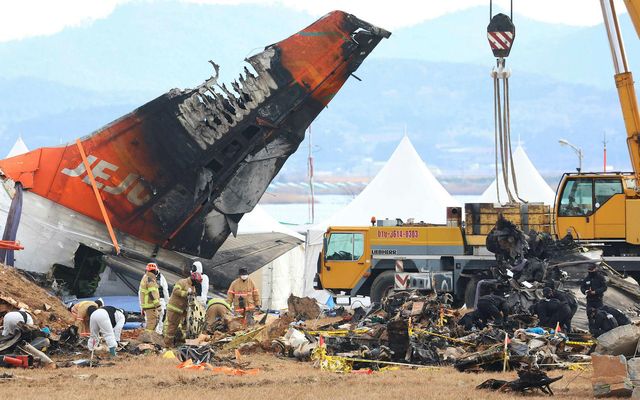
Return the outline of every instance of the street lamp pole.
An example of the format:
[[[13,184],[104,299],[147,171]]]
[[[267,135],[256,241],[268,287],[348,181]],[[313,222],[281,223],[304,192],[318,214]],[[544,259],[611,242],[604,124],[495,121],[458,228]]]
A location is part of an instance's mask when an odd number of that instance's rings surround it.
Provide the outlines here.
[[[564,146],[568,146],[574,150],[574,151],[577,155],[579,159],[579,166],[577,170],[580,174],[582,169],[582,164],[583,154],[582,149],[572,144],[565,139],[561,139],[557,142],[562,145]]]

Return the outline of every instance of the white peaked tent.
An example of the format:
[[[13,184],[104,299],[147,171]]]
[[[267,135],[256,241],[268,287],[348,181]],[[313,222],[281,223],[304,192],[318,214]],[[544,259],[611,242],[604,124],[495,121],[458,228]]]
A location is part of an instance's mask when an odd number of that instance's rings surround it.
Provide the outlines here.
[[[273,309],[287,308],[287,300],[290,294],[302,296],[304,287],[304,244],[295,247],[255,272],[251,276],[257,286],[261,288],[260,293],[263,307]],[[303,236],[281,224],[272,217],[261,206],[257,205],[252,211],[244,215],[238,226],[238,234],[266,233],[270,232],[283,233],[304,241]]]
[[[304,241],[304,237],[295,231],[280,223],[264,210],[260,205],[256,205],[252,211],[243,216],[238,226],[238,234],[263,233],[270,232],[283,233]]]
[[[6,156],[6,158],[8,158],[20,155],[28,152],[29,151],[26,145],[22,139],[20,135],[9,152]]]
[[[541,202],[548,205],[553,205],[555,200],[555,193],[549,186],[539,173],[526,154],[522,146],[518,145],[513,154],[513,158],[519,197],[528,202]],[[496,183],[500,192],[500,201],[504,203],[508,201],[508,197],[504,185],[504,180],[501,174],[501,172],[497,182],[495,179],[479,198],[478,202],[491,203],[498,203],[498,196],[496,188]],[[510,184],[514,197],[513,182],[510,176]]]
[[[366,187],[353,201],[327,220],[313,226],[307,232],[305,255],[305,289],[309,294],[313,293],[312,285],[317,266],[317,259],[322,246],[323,234],[328,226],[369,226],[372,215],[379,219],[388,218],[392,219],[399,218],[406,222],[411,217],[418,221],[440,224],[446,223],[446,207],[461,206],[460,202],[450,195],[430,171],[415,149],[408,137],[405,135],[385,165]]]

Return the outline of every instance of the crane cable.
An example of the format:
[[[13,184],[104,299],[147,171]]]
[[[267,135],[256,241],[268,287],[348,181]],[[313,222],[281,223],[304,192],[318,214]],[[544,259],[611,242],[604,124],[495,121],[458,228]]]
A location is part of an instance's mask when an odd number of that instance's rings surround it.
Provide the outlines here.
[[[496,59],[497,64],[492,70],[491,75],[493,79],[494,93],[494,137],[496,190],[498,203],[503,204],[500,197],[499,172],[498,163],[500,163],[503,183],[507,197],[507,203],[515,203],[517,198],[520,202],[527,203],[519,195],[512,148],[510,125],[510,108],[509,81],[510,71],[505,69],[505,63],[515,36],[515,28],[511,21],[513,10],[513,5],[511,1],[511,18],[503,14],[492,15],[492,1],[490,1],[490,23],[488,27],[488,38]]]
[[[498,198],[498,202],[502,204],[500,197],[500,188],[498,183],[500,178],[498,171],[498,163],[500,164],[505,190],[508,197],[508,203],[514,203],[514,198],[509,188],[508,175],[508,170],[505,161],[507,155],[505,152],[505,144],[506,139],[505,134],[505,126],[507,121],[506,116],[506,97],[501,97],[500,79],[508,79],[503,67],[504,63],[504,58],[498,61],[498,69],[493,68],[492,73],[494,84],[494,111],[495,151],[496,190]],[[505,103],[503,108],[501,103]]]
[[[513,178],[513,185],[516,197],[523,203],[527,203],[527,201],[522,199],[519,195],[518,185],[517,183],[514,159],[513,158],[512,143],[511,139],[510,122],[510,97],[508,76],[504,81],[505,105],[505,116],[506,138],[508,141],[508,146],[510,164],[511,170],[511,174]]]

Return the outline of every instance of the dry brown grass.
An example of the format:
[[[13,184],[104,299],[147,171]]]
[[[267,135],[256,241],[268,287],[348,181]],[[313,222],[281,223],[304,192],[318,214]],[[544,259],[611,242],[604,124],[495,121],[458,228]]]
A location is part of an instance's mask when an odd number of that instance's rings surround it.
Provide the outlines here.
[[[313,368],[312,364],[279,359],[269,355],[246,356],[251,360],[251,367],[262,369],[258,375],[237,377],[214,375],[210,372],[177,370],[177,361],[163,359],[158,356],[144,356],[117,361],[117,366],[92,369],[84,368],[72,368],[53,370],[0,370],[14,374],[14,378],[0,383],[0,399],[3,393],[19,393],[18,399],[28,400],[45,398],[49,400],[151,398],[155,400],[187,398],[208,399],[253,399],[257,400],[278,399],[358,400],[371,399],[450,399],[455,400],[488,398],[495,399],[511,399],[515,395],[476,390],[475,386],[486,379],[493,378],[504,379],[513,377],[514,373],[504,374],[487,373],[477,375],[459,373],[450,368],[412,370],[406,369],[376,373],[372,375],[344,375],[320,371]],[[568,371],[551,372],[550,376],[564,374],[565,378],[552,386],[558,399],[583,399],[592,397],[589,379],[591,374],[588,370],[571,383],[567,390],[561,390],[579,373]],[[526,398],[547,398],[541,395]]]

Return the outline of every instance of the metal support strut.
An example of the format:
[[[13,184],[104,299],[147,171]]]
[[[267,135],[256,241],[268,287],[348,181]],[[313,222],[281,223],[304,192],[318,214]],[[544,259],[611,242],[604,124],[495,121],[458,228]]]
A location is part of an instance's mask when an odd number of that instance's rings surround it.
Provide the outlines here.
[[[120,255],[120,247],[117,240],[108,215],[102,199],[98,190],[95,179],[80,139],[76,139],[76,144],[79,150],[82,160],[93,190],[100,209],[101,213],[109,234],[114,247],[116,251],[116,254]]]

